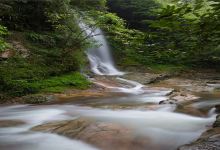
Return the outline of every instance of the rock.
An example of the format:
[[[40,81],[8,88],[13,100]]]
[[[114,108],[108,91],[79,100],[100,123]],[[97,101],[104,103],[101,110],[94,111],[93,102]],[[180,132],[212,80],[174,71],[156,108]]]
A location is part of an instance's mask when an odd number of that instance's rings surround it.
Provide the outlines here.
[[[28,57],[29,53],[29,50],[26,48],[24,46],[21,42],[15,41],[11,41],[11,42],[10,44],[12,49],[7,49],[3,52],[0,53],[0,58],[5,59],[7,59],[14,56],[15,54],[19,54],[20,55],[24,58]]]
[[[187,103],[187,102],[199,99],[199,97],[184,91],[180,91],[182,90],[174,92],[170,95],[169,94],[169,99],[159,103],[163,104],[178,104]]]
[[[14,56],[14,51],[7,49],[9,50],[5,50],[5,51],[0,53],[0,58],[5,59],[7,59],[13,56]]]
[[[218,116],[216,122],[214,123],[213,128],[205,132],[201,135],[199,139],[192,143],[187,145],[182,146],[177,150],[220,150],[220,116]]]
[[[26,48],[25,48],[23,43],[16,41],[12,41],[11,44],[13,48],[16,52],[17,53],[19,54],[24,58],[28,57],[29,53],[29,50]]]
[[[206,117],[206,114],[205,114],[199,110],[191,106],[178,105],[177,110],[177,112],[186,114],[196,116],[202,117]]]
[[[220,105],[216,105],[215,108],[216,108],[216,112],[219,113],[220,113]]]
[[[180,91],[176,92],[178,91],[174,92],[173,92],[169,95],[169,99],[165,100],[159,102],[159,104],[173,104],[178,105],[189,102],[190,101],[196,100],[200,98],[199,97],[186,92]]]
[[[49,123],[42,125],[37,126],[31,129],[34,131],[38,131],[49,132],[55,133],[66,136],[73,138],[74,138],[84,129],[91,124],[92,121],[87,119],[75,119],[77,120],[67,121],[62,121]]]
[[[22,121],[16,120],[0,120],[0,126],[1,128],[8,127],[12,127],[21,125],[26,124]]]
[[[55,99],[56,98],[52,95],[41,95],[38,94],[34,95],[30,95],[22,97],[22,99],[25,103],[30,104],[39,104],[49,102]]]
[[[159,102],[160,105],[169,104],[177,104],[177,101],[175,100],[170,99],[168,100],[164,100]]]
[[[134,73],[129,73],[124,75],[123,78],[130,80],[133,80],[138,82],[142,84],[150,84],[158,82],[162,80],[164,80],[171,77],[172,76],[174,75],[166,74],[162,74],[148,73],[144,73],[136,72]]]
[[[178,92],[180,93],[176,93],[170,97],[175,101],[175,100],[179,102],[185,102],[193,100],[199,99],[199,97],[191,94],[190,93]]]
[[[219,114],[216,118],[216,120],[214,124],[213,123],[213,127],[220,127],[220,116]]]
[[[186,145],[179,148],[178,150],[220,150],[220,128],[214,128],[216,129],[212,129],[206,132],[199,138],[200,139],[196,141],[191,144]]]
[[[75,99],[76,100],[86,98],[92,98],[107,97],[108,95],[109,94],[105,92],[93,91],[83,91],[75,92],[77,91],[72,91],[68,93],[57,94],[53,94],[58,98],[58,100],[62,101],[65,100],[71,100]]]
[[[94,120],[90,120],[85,118],[81,118],[71,121],[64,121],[52,123],[50,123],[43,125],[38,126],[33,128],[34,131],[49,132],[56,133],[71,138],[84,141],[85,142],[94,145],[99,148],[103,150],[129,150],[127,149],[134,150],[146,150],[146,147],[152,148],[149,143],[150,140],[144,137],[138,137],[133,134],[131,130],[122,126],[113,123],[103,122],[95,122]]]

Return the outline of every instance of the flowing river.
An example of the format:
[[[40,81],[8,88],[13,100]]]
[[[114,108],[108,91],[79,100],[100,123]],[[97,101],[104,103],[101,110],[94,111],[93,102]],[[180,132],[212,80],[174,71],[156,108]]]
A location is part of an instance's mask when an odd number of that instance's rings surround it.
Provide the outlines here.
[[[115,80],[121,84],[111,85],[95,79],[91,79],[94,83],[107,89],[112,93],[120,93],[110,97],[93,99],[87,98],[84,100],[75,100],[60,104],[40,105],[22,105],[0,106],[0,122],[9,121],[14,122],[14,125],[0,126],[0,150],[45,150],[49,149],[56,150],[104,150],[106,149],[119,150],[123,149],[118,145],[105,145],[101,147],[92,144],[78,138],[72,139],[53,133],[45,133],[38,131],[33,131],[32,128],[36,126],[52,122],[67,120],[74,120],[82,117],[91,119],[100,122],[105,122],[121,126],[130,130],[135,137],[142,137],[147,144],[142,149],[157,150],[174,150],[178,147],[193,141],[199,137],[201,133],[208,129],[215,120],[215,114],[213,110],[214,105],[219,104],[219,99],[210,97],[209,102],[207,97],[202,97],[201,100],[195,102],[191,105],[193,109],[204,109],[203,116],[194,116],[187,114],[178,112],[178,108],[174,105],[159,105],[160,101],[168,99],[168,94],[173,90],[169,88],[153,88],[145,86],[135,81],[123,79],[124,73],[115,68],[113,60],[103,33],[100,29],[95,29],[94,31],[82,24],[81,27],[85,30],[87,35],[93,35],[94,40],[98,42],[99,47],[89,49],[87,53],[91,65],[91,69],[96,75],[114,76]],[[127,150],[141,149],[136,142],[132,144],[137,146]],[[104,139],[99,143],[105,143]]]

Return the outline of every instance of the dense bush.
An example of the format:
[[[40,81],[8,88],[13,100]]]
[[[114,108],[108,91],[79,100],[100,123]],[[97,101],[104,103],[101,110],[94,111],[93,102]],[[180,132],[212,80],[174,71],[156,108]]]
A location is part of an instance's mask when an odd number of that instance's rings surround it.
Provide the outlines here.
[[[36,93],[48,88],[54,91],[57,91],[52,88],[60,88],[70,86],[77,88],[83,88],[88,87],[89,84],[87,80],[79,74],[64,75],[71,72],[80,71],[85,62],[86,58],[84,52],[87,43],[78,24],[77,20],[79,15],[77,10],[72,7],[69,0],[39,1],[33,1],[29,0],[25,1],[16,0],[12,1],[0,2],[7,6],[11,9],[1,14],[1,22],[9,28],[12,32],[8,41],[15,39],[24,46],[27,50],[28,55],[25,57],[19,54],[19,50],[15,49],[15,55],[12,57],[0,62],[0,94],[5,93],[12,96],[19,96],[31,93]],[[6,33],[6,28],[0,26],[0,33],[3,37]],[[15,37],[19,34],[20,39]],[[16,30],[16,35],[14,34],[13,30]]]

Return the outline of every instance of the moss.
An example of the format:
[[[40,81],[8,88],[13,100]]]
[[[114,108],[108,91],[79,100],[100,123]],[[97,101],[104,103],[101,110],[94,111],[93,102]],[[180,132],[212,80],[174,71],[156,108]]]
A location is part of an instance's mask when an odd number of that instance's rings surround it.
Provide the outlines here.
[[[62,92],[69,88],[82,89],[88,89],[91,83],[83,76],[79,73],[78,72],[74,72],[66,75],[64,75],[53,77],[49,77],[48,79],[44,79],[36,81],[24,80],[25,79],[19,80],[10,80],[5,84],[4,85],[4,89],[2,89],[4,92],[11,96],[21,96],[29,94],[44,92],[44,93],[51,92],[53,93]]]
[[[90,84],[90,82],[83,76],[79,73],[78,72],[74,72],[69,74],[55,77],[52,77],[48,79],[42,80],[28,84],[31,85],[29,86],[34,88],[32,89],[37,89],[42,92],[61,92],[68,88],[85,89],[89,88]]]

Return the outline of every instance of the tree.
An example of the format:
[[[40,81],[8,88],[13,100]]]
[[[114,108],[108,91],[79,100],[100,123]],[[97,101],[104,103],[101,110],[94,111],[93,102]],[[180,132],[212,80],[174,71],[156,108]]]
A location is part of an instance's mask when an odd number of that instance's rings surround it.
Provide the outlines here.
[[[154,20],[155,18],[155,13],[152,11],[160,6],[160,5],[153,0],[121,0],[108,0],[108,3],[107,3],[109,7],[111,12],[116,12],[118,16],[122,17],[124,19],[128,22],[129,27],[132,28],[144,30],[147,30],[148,28],[148,20]]]

